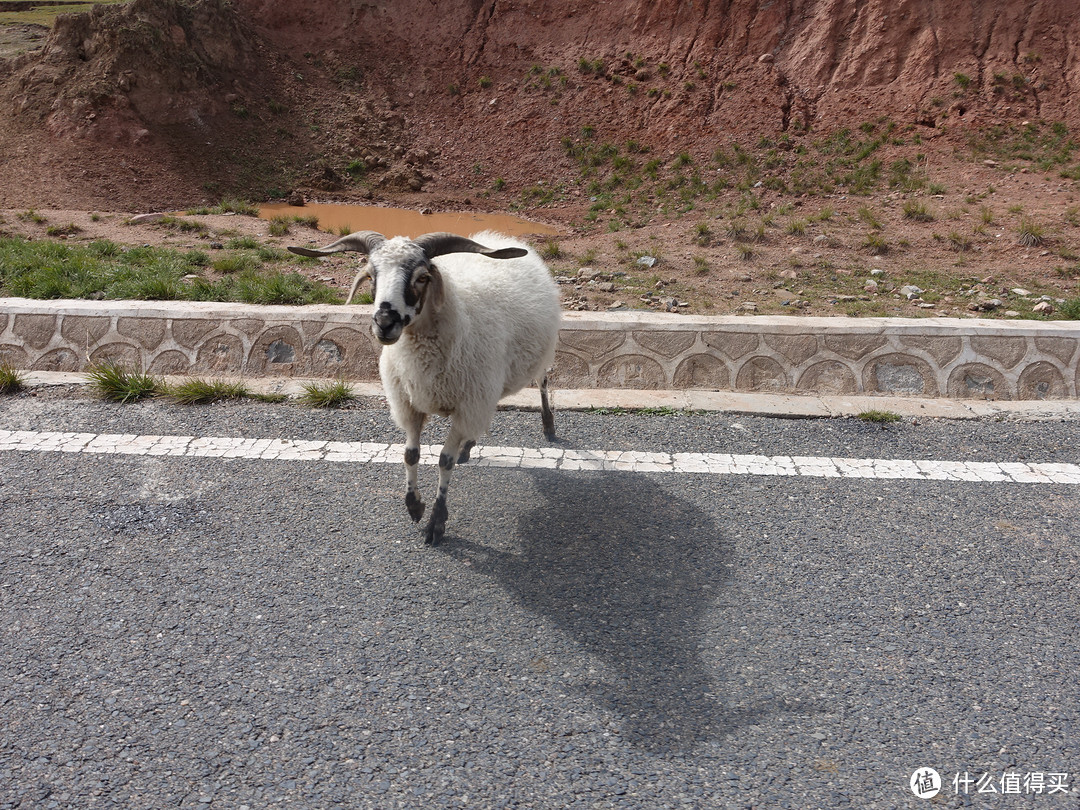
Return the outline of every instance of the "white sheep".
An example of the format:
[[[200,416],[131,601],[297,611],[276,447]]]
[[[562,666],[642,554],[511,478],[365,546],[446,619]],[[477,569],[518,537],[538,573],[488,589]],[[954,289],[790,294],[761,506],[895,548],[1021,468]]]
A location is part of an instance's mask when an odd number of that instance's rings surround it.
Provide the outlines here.
[[[547,370],[553,362],[560,321],[559,292],[543,260],[522,242],[488,231],[469,238],[447,233],[433,233],[410,239],[363,231],[346,236],[320,249],[289,247],[296,254],[319,257],[346,250],[367,254],[367,263],[351,286],[350,301],[360,282],[370,277],[374,284],[373,334],[384,345],[380,359],[380,374],[394,421],[405,433],[406,506],[413,521],[418,522],[426,508],[416,490],[421,431],[430,413],[451,417],[451,426],[440,453],[438,494],[425,533],[425,543],[435,545],[442,539],[447,518],[446,497],[453,466],[468,460],[471,449],[488,428],[500,399],[536,381],[540,390],[542,422],[545,437],[554,440],[554,421],[547,390]]]

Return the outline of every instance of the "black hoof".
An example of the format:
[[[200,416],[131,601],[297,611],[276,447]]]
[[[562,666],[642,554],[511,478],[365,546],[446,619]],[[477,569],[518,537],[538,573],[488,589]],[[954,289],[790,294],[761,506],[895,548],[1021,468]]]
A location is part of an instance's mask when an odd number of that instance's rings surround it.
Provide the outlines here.
[[[443,538],[447,516],[447,509],[444,501],[440,499],[436,501],[435,507],[434,507],[425,532],[425,544],[433,546],[438,545]]]
[[[413,522],[419,522],[425,510],[425,505],[413,491],[406,494],[405,502],[410,516]]]
[[[468,441],[464,446],[458,458],[457,463],[462,464],[466,463],[470,460],[471,454],[471,450],[475,447],[476,441]]]

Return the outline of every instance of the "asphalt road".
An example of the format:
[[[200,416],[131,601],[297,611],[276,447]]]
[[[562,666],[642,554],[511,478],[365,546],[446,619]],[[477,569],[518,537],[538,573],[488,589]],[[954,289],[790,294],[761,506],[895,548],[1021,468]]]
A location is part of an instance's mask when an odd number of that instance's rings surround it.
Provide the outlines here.
[[[0,808],[501,808],[701,808],[1080,807],[1080,486],[1066,485],[459,467],[454,473],[446,541],[428,549],[405,513],[399,464],[0,451]],[[906,422],[884,428],[851,420],[784,420],[719,415],[562,414],[557,419],[566,448],[1078,463],[1077,423]],[[0,429],[398,442],[400,438],[377,403],[326,414],[291,405],[117,406],[47,395],[0,399]],[[487,444],[542,448],[538,414],[500,413]],[[936,768],[944,784],[933,801],[917,798],[908,780]],[[436,471],[424,466],[420,474],[430,501]]]

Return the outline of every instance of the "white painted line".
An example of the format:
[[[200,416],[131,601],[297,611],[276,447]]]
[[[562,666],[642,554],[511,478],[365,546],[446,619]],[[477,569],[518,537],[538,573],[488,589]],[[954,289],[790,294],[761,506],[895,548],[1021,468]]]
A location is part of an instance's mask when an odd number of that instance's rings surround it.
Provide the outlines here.
[[[471,463],[477,466],[537,469],[690,473],[717,475],[751,475],[1054,484],[1080,484],[1080,465],[1065,463],[994,462],[752,455],[713,453],[680,453],[487,446],[476,446]],[[177,436],[0,430],[0,451],[199,457],[375,464],[402,463],[404,444],[253,438]],[[428,445],[421,448],[421,464],[437,465],[440,446]]]

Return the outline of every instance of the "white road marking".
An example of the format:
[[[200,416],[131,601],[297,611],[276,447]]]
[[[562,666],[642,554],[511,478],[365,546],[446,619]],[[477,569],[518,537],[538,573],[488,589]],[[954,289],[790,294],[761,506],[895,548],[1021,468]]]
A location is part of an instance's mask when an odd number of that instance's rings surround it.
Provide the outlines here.
[[[486,446],[475,447],[471,465],[536,469],[693,473],[720,475],[790,476],[1054,484],[1080,484],[1080,464],[962,461],[748,455],[717,453],[683,453]],[[381,464],[401,463],[405,445],[373,442],[345,442],[284,439],[111,434],[0,430],[0,451],[45,452],[227,458]],[[440,446],[429,445],[421,447],[421,464],[437,465]]]

